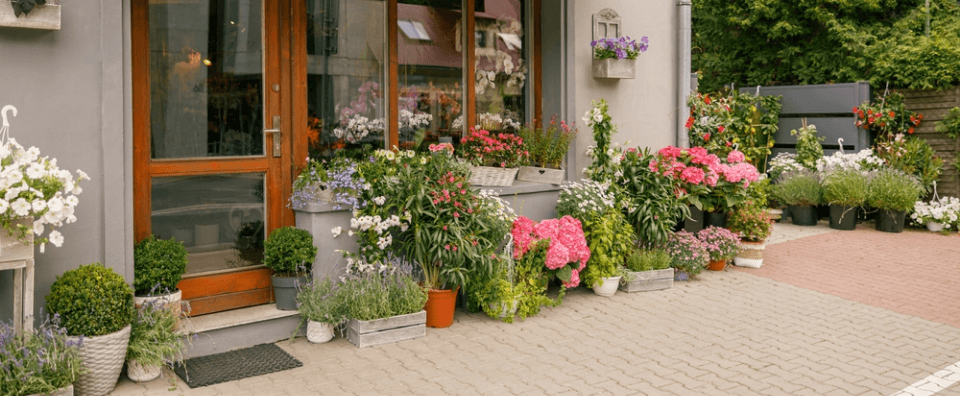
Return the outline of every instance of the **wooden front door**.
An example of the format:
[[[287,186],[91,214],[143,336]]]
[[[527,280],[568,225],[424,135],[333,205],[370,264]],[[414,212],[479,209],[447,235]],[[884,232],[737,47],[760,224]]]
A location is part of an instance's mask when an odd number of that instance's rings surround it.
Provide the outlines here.
[[[286,206],[291,184],[294,132],[289,71],[289,34],[289,6],[289,0],[134,0],[132,4],[135,192],[135,240],[151,236],[182,241],[189,254],[187,272],[179,286],[196,315],[267,303],[273,301],[269,270],[262,266],[263,240],[274,228],[293,224],[293,214]]]

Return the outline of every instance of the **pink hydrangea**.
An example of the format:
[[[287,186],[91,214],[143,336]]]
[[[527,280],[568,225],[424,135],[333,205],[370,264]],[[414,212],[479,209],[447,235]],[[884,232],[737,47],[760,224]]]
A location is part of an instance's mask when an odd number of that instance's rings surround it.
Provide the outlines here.
[[[699,184],[703,182],[705,177],[705,172],[701,169],[693,167],[686,167],[682,172],[680,176],[682,180],[688,183],[695,184]]]
[[[580,284],[579,270],[573,270],[572,273],[571,277],[570,282],[563,282],[563,283],[566,288],[571,288],[576,287]]]
[[[728,154],[727,158],[727,162],[731,164],[736,164],[745,161],[745,155],[741,152],[737,150],[733,150]]]
[[[565,216],[560,219],[550,219],[537,223],[521,215],[514,223],[512,233],[514,240],[514,258],[519,259],[528,252],[531,246],[540,240],[546,239],[550,240],[544,265],[551,270],[557,270],[573,263],[578,263],[576,271],[582,271],[590,257],[590,251],[582,230],[582,225],[580,221],[570,216]],[[579,284],[579,277],[577,277],[575,284]]]

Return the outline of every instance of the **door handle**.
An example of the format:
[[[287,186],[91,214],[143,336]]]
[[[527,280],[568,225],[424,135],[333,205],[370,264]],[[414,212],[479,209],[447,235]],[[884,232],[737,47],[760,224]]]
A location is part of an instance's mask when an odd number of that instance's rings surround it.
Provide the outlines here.
[[[272,133],[274,134],[273,141],[272,157],[279,158],[281,155],[281,139],[280,141],[282,135],[281,130],[281,116],[273,116],[272,120],[273,128],[269,129],[264,129],[264,135]]]

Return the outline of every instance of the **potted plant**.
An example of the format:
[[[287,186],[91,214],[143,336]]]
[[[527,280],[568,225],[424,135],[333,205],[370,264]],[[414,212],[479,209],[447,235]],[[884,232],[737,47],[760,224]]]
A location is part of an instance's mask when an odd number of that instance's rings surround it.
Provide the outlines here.
[[[171,303],[160,300],[147,302],[136,308],[136,314],[133,321],[130,339],[126,354],[127,370],[127,377],[138,383],[151,381],[159,377],[165,364],[172,369],[177,364],[182,364],[184,357],[184,353],[190,341],[189,335],[180,334],[177,329],[181,320],[186,320],[188,308],[183,307],[186,303],[179,302],[173,303],[177,309],[170,309]]]
[[[677,219],[689,217],[690,210],[687,203],[678,197],[673,180],[652,170],[650,165],[655,161],[655,157],[646,149],[639,150],[629,147],[620,158],[620,169],[613,172],[614,183],[610,190],[618,192],[620,202],[615,203],[622,208],[628,220],[635,230],[638,243],[645,246],[659,246],[666,242]],[[597,173],[608,166],[597,167]],[[596,153],[597,158],[605,154]],[[617,177],[618,171],[622,175]]]
[[[313,243],[313,238],[309,232],[288,226],[279,228],[271,232],[264,245],[264,265],[275,272],[271,277],[277,308],[281,310],[297,310],[296,297],[299,287],[306,284],[317,253],[317,248]]]
[[[672,287],[674,280],[674,269],[670,267],[672,262],[672,257],[665,249],[652,247],[636,250],[628,256],[625,263],[626,271],[620,285],[620,290],[627,292],[650,291],[666,289]]]
[[[938,232],[949,233],[952,229],[957,229],[960,224],[960,199],[953,197],[942,197],[935,199],[928,203],[921,201],[915,202],[914,212],[911,216],[914,222],[921,226],[925,226],[930,232]]]
[[[33,332],[24,331],[18,332],[10,325],[5,322],[0,322],[0,383],[0,395],[26,395],[73,396],[74,392],[73,384],[84,371],[79,351],[81,340],[70,340],[65,329],[61,326],[58,314],[48,318]]]
[[[478,130],[471,128],[470,133],[461,139],[459,155],[471,164],[469,184],[480,186],[511,186],[518,172],[520,164],[529,154],[522,138],[513,134],[505,133],[492,134],[486,130]]]
[[[684,219],[683,229],[689,232],[696,233],[704,228],[704,203],[712,203],[708,200],[704,200],[719,180],[719,176],[716,171],[721,164],[721,160],[715,155],[709,154],[704,147],[693,147],[689,149],[685,149],[669,146],[658,151],[656,157],[651,161],[649,166],[651,170],[673,181],[677,197],[681,197],[689,206],[691,216]],[[712,206],[707,208],[712,216],[717,210]]]
[[[96,262],[68,271],[56,279],[46,300],[46,311],[59,316],[71,339],[83,341],[80,350],[81,359],[86,370],[75,383],[76,392],[83,395],[105,395],[114,389],[122,369],[130,337],[133,314],[133,291],[120,275]]]
[[[521,127],[518,133],[528,147],[529,155],[525,162],[528,166],[521,166],[517,176],[518,180],[544,183],[561,184],[565,176],[562,164],[572,142],[576,137],[577,129],[564,121],[557,122],[557,118],[555,114],[546,128],[541,125]]]
[[[298,310],[301,314],[302,320],[307,322],[307,339],[312,343],[326,343],[334,337],[334,328],[343,322],[346,318],[343,302],[329,277],[320,282],[315,281],[305,285],[297,296]]]
[[[635,79],[636,71],[636,58],[648,49],[649,37],[643,36],[638,42],[625,36],[617,38],[607,38],[591,41],[591,46],[593,50],[593,78]]]
[[[709,254],[709,262],[706,268],[712,271],[722,271],[729,260],[734,258],[741,248],[740,239],[739,235],[724,228],[714,227],[709,227],[695,234]]]
[[[342,302],[345,315],[347,319],[346,338],[359,348],[421,337],[425,335],[427,314],[424,308],[428,298],[427,290],[419,285],[411,274],[412,266],[395,263],[367,263],[360,261],[354,261],[347,267],[347,273],[337,291],[337,298]]]
[[[867,177],[862,171],[849,169],[851,170],[840,170],[827,174],[823,179],[823,200],[830,205],[830,227],[839,230],[853,230],[856,226],[857,212],[866,200],[867,196]]]
[[[718,162],[714,161],[709,165],[710,171],[706,176],[705,181],[710,190],[709,194],[705,199],[705,217],[704,226],[726,227],[727,215],[748,198],[748,189],[750,185],[760,179],[760,175],[755,166],[746,161],[745,155],[737,149],[729,152],[726,159],[722,159]]]
[[[821,202],[822,192],[819,178],[817,174],[806,170],[782,174],[773,189],[774,195],[783,203],[787,205],[794,224],[808,226],[817,225],[818,217],[815,207]]]
[[[182,243],[172,238],[168,240],[158,240],[152,235],[135,244],[134,253],[134,287],[135,295],[134,302],[137,307],[141,306],[148,302],[162,305],[168,302],[178,309],[182,294],[177,285],[186,271],[187,257],[187,252]]]
[[[595,294],[602,296],[611,296],[615,294],[622,276],[622,266],[626,257],[632,250],[635,234],[633,227],[629,224],[621,211],[615,208],[611,208],[604,212],[592,212],[582,223],[583,232],[589,247],[590,257],[582,273],[582,280],[592,288]]]
[[[676,270],[675,276],[675,280],[684,281],[692,279],[697,279],[699,275],[705,267],[709,260],[709,254],[706,249],[700,241],[694,234],[685,231],[681,231],[671,235],[668,239],[664,247],[671,257],[671,267]]]
[[[570,216],[564,216],[559,219],[547,219],[538,223],[524,216],[520,216],[514,221],[511,233],[514,240],[513,252],[515,259],[531,259],[528,254],[535,256],[544,255],[542,263],[547,268],[545,272],[561,281],[566,289],[580,285],[580,275],[584,270],[591,255],[580,221]],[[544,247],[542,241],[545,240],[550,240]],[[541,253],[540,248],[546,248]]]
[[[876,145],[877,156],[883,160],[887,167],[899,170],[907,174],[915,176],[921,184],[924,193],[930,193],[934,182],[938,180],[943,168],[943,160],[937,156],[935,150],[922,138],[914,136],[907,136],[900,133],[887,140],[881,140]]]
[[[332,203],[337,210],[346,205],[356,210],[360,205],[360,196],[367,183],[359,172],[361,166],[353,159],[343,156],[339,156],[329,161],[322,159],[310,159],[307,165],[300,173],[294,182],[289,205],[294,209],[301,209],[311,202]]]
[[[747,201],[740,209],[732,213],[730,220],[730,228],[739,235],[742,243],[741,248],[734,258],[734,265],[759,269],[763,262],[764,241],[772,232],[773,222],[768,213],[764,208],[753,201]]]
[[[873,173],[868,183],[868,189],[867,204],[872,207],[878,209],[876,224],[876,229],[881,231],[897,233],[902,232],[906,213],[912,210],[922,191],[922,187],[916,177],[895,169],[885,168]]]
[[[0,26],[25,28],[47,30],[60,30],[61,26],[61,13],[60,6],[56,1],[52,1],[48,4],[47,0],[12,0],[10,1],[0,1]]]

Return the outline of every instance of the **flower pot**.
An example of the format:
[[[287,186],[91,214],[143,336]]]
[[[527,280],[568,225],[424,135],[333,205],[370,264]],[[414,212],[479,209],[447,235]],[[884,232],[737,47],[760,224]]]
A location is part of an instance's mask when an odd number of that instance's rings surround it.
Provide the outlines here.
[[[763,241],[759,242],[741,241],[742,245],[741,251],[734,257],[734,264],[741,267],[760,268],[763,263],[763,252],[765,248],[765,245]]]
[[[608,58],[604,59],[593,59],[592,64],[593,78],[620,79],[634,79],[636,76],[636,59],[623,59]]]
[[[134,360],[127,360],[127,377],[131,380],[138,383],[148,382],[159,378],[162,372],[162,365],[152,366],[145,366]]]
[[[516,178],[519,168],[507,168],[483,166],[473,166],[469,168],[471,173],[470,184],[477,186],[511,186]]]
[[[560,184],[564,181],[565,171],[562,169],[557,169],[537,167],[523,166],[519,168],[519,169],[516,179],[519,180],[539,183]]]
[[[792,219],[793,225],[808,226],[813,226],[817,225],[818,219],[816,209],[815,207],[808,205],[790,205],[789,209]]]
[[[673,287],[674,277],[674,268],[666,268],[668,269],[636,272],[629,272],[627,276],[623,278],[620,286],[620,290],[627,292],[653,291],[667,289]]]
[[[727,216],[726,212],[704,212],[704,228],[712,226],[714,227],[725,228],[727,220]]]
[[[817,219],[829,218],[830,214],[830,206],[826,204],[823,204],[815,206]]]
[[[783,216],[783,211],[782,209],[772,208],[768,208],[767,211],[771,218],[772,219],[779,222],[780,220]]]
[[[426,314],[426,326],[436,328],[445,328],[452,325],[454,316],[456,301],[456,290],[430,290],[427,302],[425,306]]]
[[[674,274],[674,280],[677,281],[688,281],[689,279],[689,275],[687,272],[677,270]]]
[[[931,221],[926,222],[926,227],[929,231],[934,232],[940,232],[944,229],[943,225],[937,222]]]
[[[311,320],[308,320],[306,333],[308,341],[312,343],[319,344],[328,342],[334,338],[334,327],[332,324],[319,322]]]
[[[607,297],[612,296],[616,293],[621,277],[617,276],[615,277],[602,277],[601,279],[602,283],[592,285],[592,289],[596,295]]]
[[[689,205],[690,214],[690,218],[686,218],[683,222],[683,229],[688,232],[692,233],[696,233],[700,231],[704,228],[704,213],[702,209],[700,209],[693,205]]]
[[[788,219],[792,218],[791,217],[791,214],[789,210],[789,207],[784,207],[780,216],[777,220],[778,223],[786,223]]]
[[[856,226],[857,215],[858,207],[856,206],[840,205],[830,205],[830,228],[840,230],[854,230]]]
[[[906,211],[896,211],[884,209],[879,209],[878,212],[876,222],[876,229],[879,231],[895,233],[899,233],[903,231],[905,217]]]
[[[723,271],[726,266],[727,260],[710,260],[707,266],[707,269],[713,271]]]
[[[276,303],[277,310],[296,310],[297,306],[296,297],[299,291],[300,285],[305,285],[309,282],[309,278],[305,276],[291,277],[281,277],[274,274],[271,277]]]
[[[74,387],[72,383],[62,388],[56,390],[50,393],[36,394],[32,394],[27,396],[74,396]]]
[[[490,303],[489,306],[491,310],[499,312],[498,317],[500,319],[511,317],[515,316],[519,305],[519,301],[515,299],[509,303],[505,301],[499,303],[495,302]]]
[[[415,313],[380,319],[364,321],[352,319],[346,323],[346,339],[359,348],[378,345],[423,337],[426,333],[425,328],[427,313],[421,310]]]
[[[175,313],[176,321],[175,330],[179,328],[180,324],[181,313],[183,308],[181,304],[182,298],[182,291],[178,289],[174,292],[152,296],[134,297],[134,303],[136,308],[139,308],[147,304],[151,304],[155,306],[166,306]]]
[[[87,372],[82,374],[74,384],[76,393],[81,396],[98,396],[108,394],[115,388],[124,364],[132,326],[128,325],[122,329],[116,332],[100,336],[88,337],[83,337],[82,344],[79,350],[80,358]],[[71,341],[78,342],[80,337],[69,337]]]

